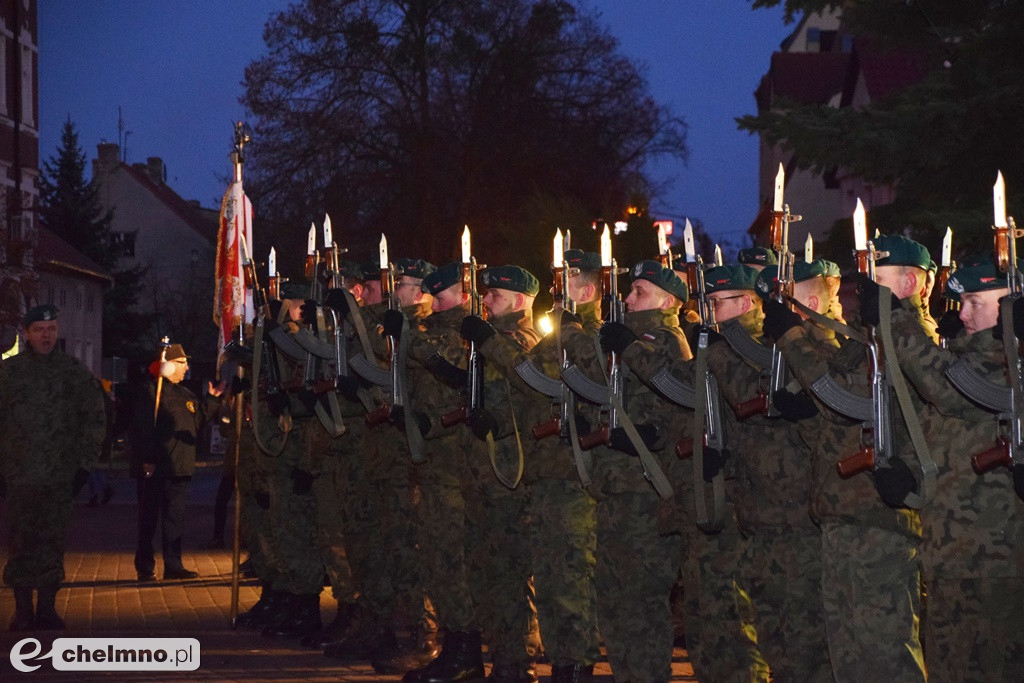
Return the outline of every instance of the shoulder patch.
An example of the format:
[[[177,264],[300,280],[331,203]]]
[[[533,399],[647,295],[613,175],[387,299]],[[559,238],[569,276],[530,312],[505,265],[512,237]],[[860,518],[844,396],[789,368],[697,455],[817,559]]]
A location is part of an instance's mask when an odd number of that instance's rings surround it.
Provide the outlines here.
[[[648,341],[654,341],[656,340],[656,336],[650,333],[645,333],[641,337]]]

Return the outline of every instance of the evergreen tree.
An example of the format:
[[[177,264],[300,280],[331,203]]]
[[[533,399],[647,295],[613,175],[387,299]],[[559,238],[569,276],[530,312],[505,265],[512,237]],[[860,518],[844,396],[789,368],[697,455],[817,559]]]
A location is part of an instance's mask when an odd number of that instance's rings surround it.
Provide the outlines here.
[[[141,289],[141,279],[146,269],[140,266],[117,268],[122,254],[112,243],[113,209],[104,209],[99,200],[97,186],[85,180],[86,157],[79,144],[77,130],[69,118],[62,129],[60,145],[57,151],[43,166],[43,173],[39,180],[40,192],[39,220],[41,225],[71,245],[110,274],[114,280],[113,286],[105,290],[103,297],[103,356],[137,357],[146,353],[144,335],[151,322],[148,316],[135,311]]]

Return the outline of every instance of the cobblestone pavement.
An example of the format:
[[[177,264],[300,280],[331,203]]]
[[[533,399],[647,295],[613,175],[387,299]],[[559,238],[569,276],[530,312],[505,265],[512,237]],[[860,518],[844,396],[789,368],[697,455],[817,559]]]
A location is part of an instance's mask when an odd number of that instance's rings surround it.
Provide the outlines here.
[[[185,547],[185,566],[199,572],[199,579],[138,582],[133,564],[136,514],[134,481],[118,470],[109,475],[116,494],[108,505],[91,508],[84,505],[88,495],[83,491],[77,503],[65,561],[67,583],[58,595],[57,609],[67,622],[67,631],[11,633],[6,629],[14,610],[12,591],[6,586],[0,589],[0,680],[150,681],[154,680],[281,681],[398,681],[401,677],[376,674],[368,664],[344,665],[324,657],[320,652],[301,648],[296,641],[263,638],[257,631],[230,629],[231,551],[200,549],[212,533],[212,505],[221,471],[218,467],[200,467],[190,487]],[[201,647],[200,669],[177,674],[169,672],[96,673],[55,671],[46,661],[33,673],[16,672],[8,660],[12,646],[24,638],[37,638],[46,654],[56,637],[136,637],[157,638],[180,637],[197,638]],[[675,649],[672,681],[695,681],[684,649]],[[253,580],[242,580],[239,592],[239,611],[244,611],[258,599],[258,588]],[[334,617],[335,603],[326,590],[320,599],[325,624]],[[606,661],[595,667],[596,681],[613,681]],[[542,663],[537,670],[542,679],[550,674],[550,668]],[[0,517],[0,534],[6,540],[6,526]],[[6,562],[6,549],[0,549],[0,565]]]

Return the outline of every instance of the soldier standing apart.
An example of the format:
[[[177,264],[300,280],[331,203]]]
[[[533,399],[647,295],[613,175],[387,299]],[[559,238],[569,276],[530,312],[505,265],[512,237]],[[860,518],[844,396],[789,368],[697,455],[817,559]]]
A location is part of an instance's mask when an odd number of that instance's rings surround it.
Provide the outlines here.
[[[155,383],[150,385],[148,399],[139,404],[134,420],[132,473],[138,480],[138,537],[134,563],[139,581],[155,580],[154,570],[155,566],[153,539],[157,526],[161,526],[163,571],[163,579],[192,579],[199,574],[183,567],[182,560],[182,540],[184,529],[186,489],[195,469],[197,437],[206,422],[217,410],[217,402],[200,400],[188,389],[181,384],[188,370],[188,358],[180,344],[170,344],[159,362],[159,374],[163,380],[158,404]],[[221,395],[224,384],[207,384],[208,395],[215,397]]]
[[[681,537],[677,531],[663,534],[658,520],[663,502],[646,477],[638,456],[638,449],[621,426],[610,429],[608,444],[595,447],[592,493],[597,500],[597,554],[596,575],[598,622],[615,677],[619,680],[646,682],[670,680],[673,632],[669,596],[679,568]],[[648,346],[651,352],[665,355],[670,363],[689,356],[688,346],[677,319],[682,304],[688,297],[686,286],[673,271],[654,261],[642,261],[633,268],[633,281],[625,303],[627,311],[623,323],[603,326],[600,338],[603,352],[620,354],[634,342]],[[625,377],[623,393],[625,413],[637,420],[636,428],[646,448],[661,455],[663,469],[671,451],[668,441],[674,410],[656,393],[631,374]],[[593,338],[576,322],[561,327],[570,358],[594,381],[604,381],[605,356],[597,354]]]
[[[51,305],[32,307],[22,320],[27,349],[0,363],[0,494],[6,488],[6,513],[9,530],[8,561],[4,569],[4,582],[13,588],[16,608],[10,631],[63,629],[64,623],[55,610],[55,597],[64,578],[63,557],[72,508],[72,498],[84,485],[99,456],[106,427],[101,387],[84,365],[58,348],[57,308]],[[33,610],[33,591],[37,591],[37,604]]]

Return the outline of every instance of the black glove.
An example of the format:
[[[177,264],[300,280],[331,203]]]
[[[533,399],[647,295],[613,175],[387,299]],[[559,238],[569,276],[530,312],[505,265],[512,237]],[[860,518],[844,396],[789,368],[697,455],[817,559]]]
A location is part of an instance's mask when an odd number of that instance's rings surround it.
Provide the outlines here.
[[[268,301],[269,314],[270,312],[269,318],[266,322],[268,327],[272,324],[276,325],[283,304],[282,300],[272,299]]]
[[[713,480],[722,470],[726,461],[730,456],[729,450],[725,449],[719,450],[705,446],[703,449],[703,478],[706,483],[711,483]]]
[[[405,316],[399,311],[389,309],[384,314],[382,322],[383,331],[384,335],[393,337],[397,341],[400,339]]]
[[[288,406],[288,396],[283,390],[268,393],[267,399],[268,407],[268,411],[275,417],[279,417],[283,415]]]
[[[688,344],[691,350],[695,352],[698,347],[699,334],[703,331],[708,332],[708,349],[714,344],[724,340],[723,336],[711,328],[698,325],[692,326],[687,335]]]
[[[259,508],[265,510],[270,509],[270,497],[268,492],[258,490],[253,494],[256,503]]]
[[[963,321],[959,318],[959,311],[951,310],[945,312],[940,318],[937,325],[937,331],[940,337],[947,339],[954,339],[964,327]]]
[[[799,315],[790,309],[787,305],[770,298],[763,306],[765,316],[762,327],[764,334],[773,340],[778,340],[791,329],[800,325],[801,319]]]
[[[306,495],[310,493],[315,478],[313,474],[301,469],[297,466],[293,466],[291,472],[292,484],[292,492],[296,495]]]
[[[469,315],[463,318],[460,328],[460,333],[463,339],[474,343],[478,346],[481,345],[493,336],[497,332],[492,325],[478,316]]]
[[[467,418],[467,423],[474,436],[480,440],[485,441],[488,433],[497,433],[497,423],[495,419],[486,409],[479,408],[470,412]]]
[[[610,431],[609,438],[609,446],[614,449],[632,456],[638,457],[639,453],[622,427],[615,427]],[[656,425],[648,424],[637,424],[635,427],[643,443],[649,450],[653,449],[659,439],[660,431]]]
[[[880,324],[879,295],[881,287],[866,275],[860,274],[857,279],[860,301],[860,316],[863,323],[867,325],[876,326]],[[890,292],[890,300],[891,310],[897,310],[900,306],[898,297]]]
[[[317,313],[318,305],[313,299],[306,299],[300,307],[302,322],[306,324],[315,326],[317,318]]]
[[[336,379],[336,387],[338,392],[349,402],[356,403],[360,401],[358,394],[360,386],[359,382],[355,377],[340,375]]]
[[[600,327],[599,334],[599,339],[602,350],[606,353],[615,353],[621,355],[627,346],[637,340],[637,336],[628,327],[621,323],[613,322],[607,322]]]
[[[592,426],[587,418],[580,414],[576,414],[575,419],[577,432],[577,436],[580,437],[587,435],[592,431]]]
[[[74,475],[71,488],[72,496],[77,496],[78,494],[87,483],[89,478],[89,471],[83,468],[78,468]]]
[[[819,412],[813,400],[803,390],[794,393],[782,388],[772,394],[773,405],[779,410],[782,417],[788,421],[795,422],[817,416]]]
[[[230,393],[236,395],[248,391],[251,387],[251,381],[247,378],[241,378],[236,375],[231,377],[230,388]]]
[[[1022,500],[1024,500],[1024,465],[1015,465],[1012,469],[1014,484],[1014,489],[1018,497]]]
[[[889,466],[875,470],[874,475],[875,486],[883,502],[893,508],[905,507],[904,500],[908,494],[916,490],[917,482],[909,468],[902,460],[894,457],[889,460]]]
[[[350,310],[348,299],[345,295],[345,290],[332,288],[327,290],[324,297],[324,305],[331,308],[336,311],[340,318],[347,316]]]
[[[298,392],[297,397],[307,411],[311,414],[315,413],[317,402],[317,397],[310,389],[303,389]]]
[[[227,357],[243,365],[251,365],[253,362],[253,349],[245,346],[236,339],[231,339],[224,347],[224,352]]]
[[[393,405],[391,408],[391,421],[401,430],[405,431],[405,411],[403,406],[397,406]],[[432,425],[428,416],[418,411],[411,411],[413,415],[421,434],[425,435],[429,433]]]

